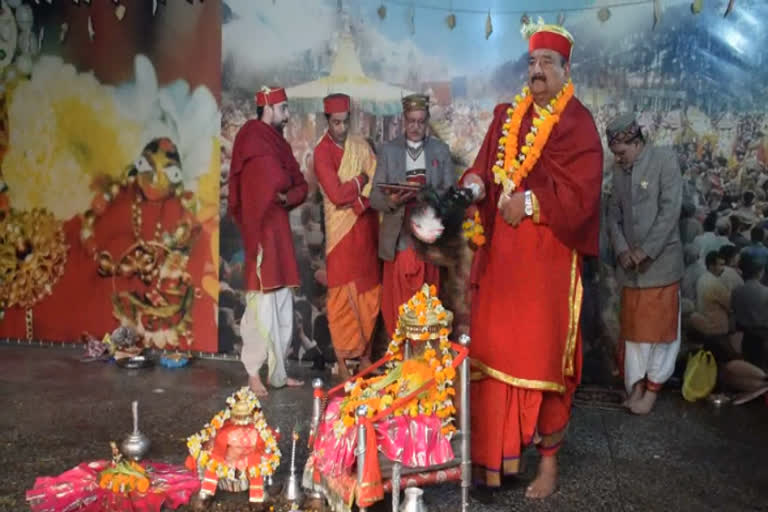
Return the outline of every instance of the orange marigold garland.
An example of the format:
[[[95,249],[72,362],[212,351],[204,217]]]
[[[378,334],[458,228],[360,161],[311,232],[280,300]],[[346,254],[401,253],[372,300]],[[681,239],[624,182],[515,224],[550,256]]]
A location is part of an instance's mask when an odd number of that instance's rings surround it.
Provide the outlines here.
[[[484,245],[486,241],[484,233],[484,229],[481,222],[479,211],[476,210],[474,214],[473,218],[465,220],[462,226],[463,230],[463,236],[468,242],[474,251],[475,250]]]
[[[525,178],[529,175],[538,161],[555,125],[559,122],[560,116],[574,94],[574,87],[570,79],[554,99],[544,108],[536,108],[530,130],[525,136],[525,144],[518,149],[518,142],[520,127],[524,116],[533,103],[533,98],[528,87],[524,87],[520,95],[516,95],[512,106],[507,109],[507,118],[502,128],[502,135],[499,139],[498,146],[497,160],[492,169],[495,183],[502,185],[505,194],[509,194],[517,189]]]
[[[114,442],[110,442],[113,456],[112,461],[109,467],[99,473],[98,478],[98,484],[100,488],[107,489],[116,494],[126,494],[136,491],[142,493],[146,493],[150,487],[150,481],[149,476],[145,468],[136,462],[124,459],[117,446]]]
[[[198,467],[202,467],[215,472],[218,477],[232,479],[265,477],[273,475],[280,463],[281,455],[277,440],[273,434],[267,423],[258,398],[248,387],[242,387],[226,399],[227,407],[217,413],[204,427],[199,433],[191,436],[186,440],[190,455]],[[206,448],[208,441],[215,438],[217,433],[231,417],[232,409],[236,402],[241,400],[249,403],[252,414],[252,423],[264,444],[265,450],[258,465],[248,467],[247,470],[238,470],[214,459],[210,450]]]

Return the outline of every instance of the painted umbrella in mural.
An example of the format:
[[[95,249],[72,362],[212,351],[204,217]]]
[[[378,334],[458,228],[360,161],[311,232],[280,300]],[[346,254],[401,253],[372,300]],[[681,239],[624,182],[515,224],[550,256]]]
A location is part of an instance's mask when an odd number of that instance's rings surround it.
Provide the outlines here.
[[[379,115],[393,115],[399,113],[401,108],[401,98],[414,92],[403,88],[373,79],[365,75],[354,47],[352,36],[346,35],[341,38],[332,66],[330,74],[324,77],[292,87],[287,88],[286,92],[290,100],[292,109],[296,109],[308,112],[322,112],[322,98],[331,93],[344,93],[352,97],[364,111]]]

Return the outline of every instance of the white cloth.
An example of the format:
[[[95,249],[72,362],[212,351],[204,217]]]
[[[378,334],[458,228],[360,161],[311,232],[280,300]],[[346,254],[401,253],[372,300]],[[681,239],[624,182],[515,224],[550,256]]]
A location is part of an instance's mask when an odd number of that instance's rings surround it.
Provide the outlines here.
[[[672,343],[650,343],[626,341],[625,346],[625,364],[624,377],[626,390],[630,394],[634,384],[646,378],[655,384],[664,384],[674,373],[675,365],[681,342],[681,316],[679,311],[678,316],[678,324],[677,337]]]
[[[275,387],[283,387],[286,383],[287,375],[285,367],[285,357],[290,346],[293,330],[293,296],[290,288],[282,288],[278,290],[264,293],[252,291],[246,295],[246,308],[241,320],[240,331],[243,342],[241,354],[241,359],[249,376],[256,376],[266,360],[268,364],[268,383]]]

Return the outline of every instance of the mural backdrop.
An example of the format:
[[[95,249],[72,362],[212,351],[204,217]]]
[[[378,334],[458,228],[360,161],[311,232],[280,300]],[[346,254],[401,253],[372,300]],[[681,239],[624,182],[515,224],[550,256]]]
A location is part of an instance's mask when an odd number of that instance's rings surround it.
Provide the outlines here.
[[[523,86],[527,71],[526,44],[520,34],[521,24],[543,17],[546,22],[562,22],[576,37],[572,69],[577,95],[592,111],[602,134],[607,121],[620,111],[635,110],[649,139],[660,145],[672,145],[677,149],[686,181],[686,208],[695,227],[685,242],[692,244],[704,218],[711,210],[730,226],[728,234],[744,246],[751,228],[763,221],[766,176],[766,74],[762,49],[768,36],[761,27],[768,14],[768,4],[754,0],[700,2],[688,0],[516,2],[513,10],[508,2],[425,2],[325,0],[307,3],[301,0],[260,1],[226,0],[222,7],[222,184],[226,184],[231,145],[240,126],[256,113],[252,94],[263,85],[285,85],[293,114],[285,132],[310,186],[309,200],[293,214],[294,235],[303,276],[296,309],[297,340],[296,355],[305,355],[317,344],[327,352],[329,342],[324,307],[324,239],[320,197],[313,173],[312,150],[325,128],[320,99],[330,92],[346,92],[354,98],[353,129],[378,144],[393,138],[401,132],[400,98],[413,91],[432,95],[432,133],[449,143],[459,172],[471,164],[483,138],[496,102],[507,101]],[[618,334],[618,296],[612,270],[613,257],[604,236],[601,258],[587,265],[584,318],[586,360],[609,368]],[[241,287],[242,254],[236,230],[222,219],[220,340],[225,351],[238,344],[237,325],[243,302]],[[610,153],[606,151],[604,197],[611,193]],[[691,258],[689,274],[702,273],[703,264]],[[755,191],[756,199],[744,206],[742,192]],[[697,308],[689,293],[683,312]],[[222,186],[221,212],[226,210],[226,186]]]
[[[216,308],[218,289],[219,176],[220,2],[211,1],[57,1],[1,0],[0,5],[0,150],[2,186],[0,194],[0,303],[5,315],[0,324],[0,337],[76,341],[86,331],[100,338],[121,324],[135,327],[148,346],[217,351]]]
[[[302,276],[295,307],[295,356],[332,360],[325,310],[324,228],[320,196],[313,172],[312,149],[326,127],[319,100],[330,92],[348,92],[354,99],[353,129],[378,145],[401,132],[400,97],[412,92],[426,92],[432,97],[432,133],[450,144],[458,173],[472,163],[497,102],[508,100],[524,83],[527,65],[520,24],[539,19],[564,23],[576,38],[572,69],[578,95],[592,111],[600,129],[619,111],[634,110],[652,142],[676,147],[686,181],[684,230],[688,265],[683,285],[684,315],[697,310],[695,283],[705,270],[701,261],[707,235],[741,248],[764,247],[755,237],[764,232],[768,188],[765,47],[768,6],[762,1],[604,0],[517,2],[455,0],[451,2],[348,0],[212,1],[0,0],[0,311],[0,337],[75,341],[85,330],[99,337],[121,324],[136,326],[150,346],[228,352],[239,350],[238,322],[243,309],[242,250],[238,232],[224,216],[231,144],[239,127],[256,113],[252,94],[265,83],[287,86],[293,114],[285,133],[310,185],[310,199],[291,216]],[[584,318],[586,358],[609,367],[618,333],[618,297],[612,270],[613,256],[604,238],[601,257],[586,266]],[[611,193],[610,161],[606,156],[604,197]],[[706,215],[717,226],[716,233],[702,233]]]

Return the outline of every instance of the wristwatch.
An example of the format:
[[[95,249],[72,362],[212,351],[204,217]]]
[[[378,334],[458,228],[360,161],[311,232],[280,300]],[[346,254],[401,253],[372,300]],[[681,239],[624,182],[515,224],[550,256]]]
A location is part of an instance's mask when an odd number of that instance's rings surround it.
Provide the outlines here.
[[[533,216],[534,212],[532,192],[528,190],[524,192],[524,212],[526,216]]]

